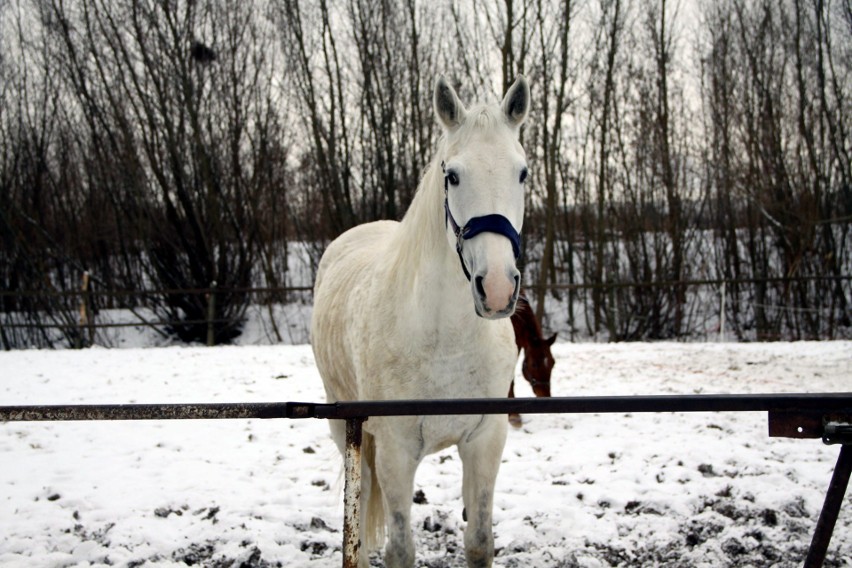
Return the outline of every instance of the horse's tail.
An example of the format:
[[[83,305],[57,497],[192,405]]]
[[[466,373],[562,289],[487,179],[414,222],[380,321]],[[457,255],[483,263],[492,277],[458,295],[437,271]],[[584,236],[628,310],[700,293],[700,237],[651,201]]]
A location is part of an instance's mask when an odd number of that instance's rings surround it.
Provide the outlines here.
[[[366,551],[376,550],[384,544],[385,536],[385,519],[382,490],[379,484],[375,466],[375,439],[371,434],[364,432],[362,440],[362,496],[367,491],[366,499],[362,499],[361,504],[364,510],[362,516],[362,545]]]

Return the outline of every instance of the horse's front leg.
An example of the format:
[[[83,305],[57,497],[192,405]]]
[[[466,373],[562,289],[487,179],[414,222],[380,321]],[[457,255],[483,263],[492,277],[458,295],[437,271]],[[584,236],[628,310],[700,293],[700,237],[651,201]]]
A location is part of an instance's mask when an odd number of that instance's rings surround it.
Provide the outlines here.
[[[463,498],[468,524],[465,533],[465,552],[469,568],[491,567],[494,554],[494,543],[492,521],[494,489],[507,432],[507,423],[505,417],[500,415],[483,416],[482,422],[474,433],[459,443],[459,453],[463,463]]]
[[[383,495],[388,538],[384,556],[384,563],[387,568],[410,568],[414,566],[415,554],[410,518],[413,495],[413,485],[415,472],[419,462],[416,456],[412,455],[409,448],[391,439],[377,445],[376,464],[376,471]]]

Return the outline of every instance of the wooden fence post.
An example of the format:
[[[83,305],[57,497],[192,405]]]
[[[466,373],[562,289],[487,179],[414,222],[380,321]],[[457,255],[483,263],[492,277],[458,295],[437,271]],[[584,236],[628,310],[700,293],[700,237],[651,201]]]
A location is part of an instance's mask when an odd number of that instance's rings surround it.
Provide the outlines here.
[[[215,294],[217,283],[215,280],[211,283],[209,292],[207,295],[208,304],[207,305],[207,346],[214,346],[215,342],[215,327],[214,323],[215,315]]]
[[[81,349],[83,346],[83,337],[86,327],[93,333],[93,328],[90,328],[90,308],[88,304],[88,291],[90,276],[89,271],[84,271],[82,277],[81,292],[79,304],[79,310],[78,327],[75,342],[76,349]],[[90,337],[90,344],[93,343],[93,337]]]
[[[723,281],[721,285],[721,302],[720,317],[719,338],[719,342],[723,342],[725,339],[726,313],[726,282]]]

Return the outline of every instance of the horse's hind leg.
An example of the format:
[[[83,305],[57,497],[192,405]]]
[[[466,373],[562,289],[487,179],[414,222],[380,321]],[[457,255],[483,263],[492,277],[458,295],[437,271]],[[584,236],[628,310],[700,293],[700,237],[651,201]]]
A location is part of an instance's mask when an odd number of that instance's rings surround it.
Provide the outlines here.
[[[387,443],[383,440],[376,448],[376,472],[384,499],[388,535],[388,539],[384,555],[384,563],[387,568],[410,568],[414,566],[415,554],[410,520],[413,492],[414,475],[419,462],[417,458],[410,455],[406,448],[397,444]]]
[[[459,443],[459,454],[463,463],[463,499],[468,523],[465,533],[465,552],[469,568],[485,568],[491,566],[494,554],[494,546],[492,522],[492,514],[495,483],[507,434],[507,423],[505,417],[499,415],[483,416],[483,422],[472,437]]]

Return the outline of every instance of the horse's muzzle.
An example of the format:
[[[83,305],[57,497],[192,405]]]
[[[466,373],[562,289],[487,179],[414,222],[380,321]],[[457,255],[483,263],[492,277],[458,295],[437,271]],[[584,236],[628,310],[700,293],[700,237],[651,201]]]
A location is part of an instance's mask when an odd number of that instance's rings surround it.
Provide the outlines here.
[[[511,316],[514,312],[520,289],[520,272],[514,267],[504,275],[488,274],[477,274],[471,279],[473,287],[474,302],[477,315],[486,319],[497,319]]]

